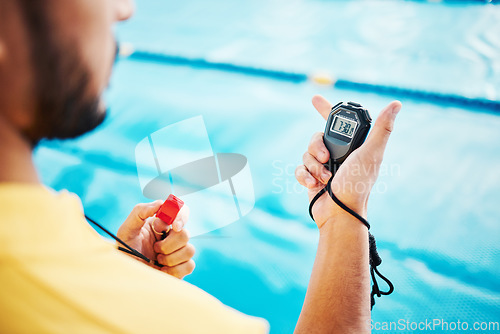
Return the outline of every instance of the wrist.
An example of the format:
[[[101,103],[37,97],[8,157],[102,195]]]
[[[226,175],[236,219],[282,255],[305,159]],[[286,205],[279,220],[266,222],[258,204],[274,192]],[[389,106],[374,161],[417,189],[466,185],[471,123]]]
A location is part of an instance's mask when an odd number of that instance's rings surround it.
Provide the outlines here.
[[[333,226],[337,226],[339,228],[347,228],[353,231],[361,231],[366,232],[367,230],[366,226],[359,220],[348,212],[336,205],[331,214],[329,218],[319,227],[320,233],[321,235],[322,231],[330,230]],[[366,219],[366,208],[360,212],[356,211],[359,214]]]
[[[367,200],[360,200],[356,201],[350,200],[343,200],[342,195],[339,197],[337,197],[343,204],[356,213],[362,217],[362,218],[367,219]],[[335,204],[335,209],[343,212],[344,213],[351,214],[336,203]]]

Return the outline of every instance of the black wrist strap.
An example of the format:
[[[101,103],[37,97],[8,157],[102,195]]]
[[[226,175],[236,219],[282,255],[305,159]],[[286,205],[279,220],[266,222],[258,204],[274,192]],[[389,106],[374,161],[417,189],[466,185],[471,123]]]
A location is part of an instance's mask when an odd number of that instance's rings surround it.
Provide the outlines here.
[[[333,179],[333,177],[331,177],[328,182],[325,188],[328,192],[333,201],[345,211],[349,213],[363,223],[367,228],[369,230],[371,226],[370,225],[366,219],[348,207],[342,202],[334,195],[331,187],[331,183]]]
[[[376,241],[373,235],[368,231],[369,239],[369,254],[370,274],[372,279],[371,304],[371,310],[375,304],[375,300],[374,296],[380,297],[383,295],[389,295],[395,290],[392,282],[379,272],[377,268],[382,262],[377,250]],[[315,203],[326,191],[335,203],[344,210],[359,220],[366,226],[369,231],[370,225],[367,220],[351,209],[336,197],[332,190],[331,185],[334,176],[332,176],[325,187],[319,191],[311,201],[309,207],[309,214],[314,221],[312,210]],[[376,279],[376,275],[386,282],[389,288],[389,291],[381,291]]]

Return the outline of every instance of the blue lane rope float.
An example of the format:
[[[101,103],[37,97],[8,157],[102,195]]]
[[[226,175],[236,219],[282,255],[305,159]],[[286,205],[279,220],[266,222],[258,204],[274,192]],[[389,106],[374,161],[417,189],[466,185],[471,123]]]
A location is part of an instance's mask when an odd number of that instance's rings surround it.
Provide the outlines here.
[[[147,61],[172,65],[187,66],[195,68],[209,69],[255,76],[296,83],[303,83],[308,81],[312,81],[319,84],[330,85],[334,88],[356,90],[358,91],[403,98],[407,98],[446,105],[464,107],[475,110],[482,110],[500,114],[500,101],[485,99],[487,98],[471,98],[453,94],[430,92],[421,90],[368,83],[358,82],[345,79],[335,79],[327,75],[309,75],[302,73],[268,69],[223,62],[216,62],[201,58],[192,58],[179,55],[175,55],[164,53],[141,50],[136,50],[128,44],[122,44],[120,47],[120,56],[134,60]]]

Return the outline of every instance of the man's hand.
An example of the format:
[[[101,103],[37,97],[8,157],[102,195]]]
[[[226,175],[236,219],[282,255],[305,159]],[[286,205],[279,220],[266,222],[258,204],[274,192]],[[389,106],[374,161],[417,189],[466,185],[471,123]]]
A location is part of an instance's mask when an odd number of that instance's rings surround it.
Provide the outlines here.
[[[396,116],[401,108],[401,102],[393,101],[381,111],[365,143],[351,154],[340,167],[331,183],[333,193],[345,204],[366,219],[368,198],[373,185],[376,181],[386,145],[393,127]],[[303,156],[303,165],[296,167],[296,177],[300,184],[308,188],[309,201],[325,186],[332,174],[322,165],[330,159],[330,154],[323,141],[323,133],[319,132],[313,135],[307,151]],[[315,204],[313,208],[313,215],[319,228],[331,217],[335,214],[335,210],[340,210],[326,192]],[[333,105],[321,96],[317,95],[312,100],[314,106],[326,121]]]
[[[161,241],[161,236],[153,231],[162,232],[168,230],[168,225],[154,216],[162,204],[162,201],[155,201],[155,202],[136,205],[129,216],[118,230],[117,236],[130,246],[143,254],[150,259],[156,260],[165,267],[159,268],[150,263],[150,265],[164,272],[181,279],[194,271],[195,263],[192,259],[195,253],[194,245],[188,243],[189,239],[188,232],[183,228],[189,217],[189,209],[186,204],[182,208],[172,224],[172,229],[167,237]]]

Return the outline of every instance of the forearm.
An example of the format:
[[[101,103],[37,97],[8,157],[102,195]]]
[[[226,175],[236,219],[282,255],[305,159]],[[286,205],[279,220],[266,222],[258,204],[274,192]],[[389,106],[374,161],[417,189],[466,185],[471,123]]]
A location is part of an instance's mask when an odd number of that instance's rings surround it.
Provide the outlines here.
[[[359,221],[346,212],[339,210],[337,214],[325,223],[320,229],[320,238],[316,257],[304,304],[294,333],[369,333],[370,309],[370,290],[368,232],[365,226]]]

